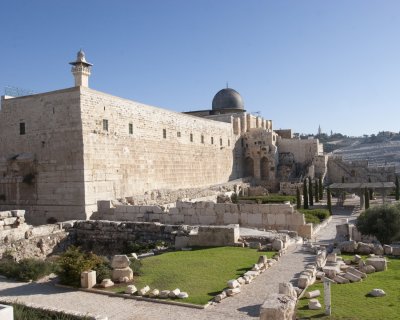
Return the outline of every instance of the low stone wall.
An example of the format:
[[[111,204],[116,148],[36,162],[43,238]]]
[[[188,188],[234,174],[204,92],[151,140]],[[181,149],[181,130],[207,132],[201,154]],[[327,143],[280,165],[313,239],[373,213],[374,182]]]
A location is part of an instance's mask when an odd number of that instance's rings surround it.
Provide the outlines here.
[[[296,211],[292,205],[288,204],[239,204],[225,203],[203,202],[177,202],[175,207],[170,208],[159,206],[143,206],[121,205],[113,206],[111,201],[99,201],[96,218],[117,221],[128,221],[159,222],[165,224],[206,225],[219,225],[238,224],[243,227],[248,227],[281,230],[281,229],[297,231],[300,236],[311,237],[312,233],[312,225],[306,224],[303,214]]]

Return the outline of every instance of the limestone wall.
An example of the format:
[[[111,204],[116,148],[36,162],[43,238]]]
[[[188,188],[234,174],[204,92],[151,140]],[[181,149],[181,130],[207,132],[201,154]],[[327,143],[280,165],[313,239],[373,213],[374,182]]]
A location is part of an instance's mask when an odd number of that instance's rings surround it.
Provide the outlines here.
[[[28,210],[26,217],[28,221],[45,223],[48,218],[56,216],[59,220],[63,219],[83,217],[84,207],[84,191],[82,130],[80,115],[80,97],[79,88],[72,88],[47,93],[8,99],[2,98],[0,116],[0,209],[14,209],[19,208]],[[23,123],[25,128],[25,134],[20,134],[20,127]]]
[[[288,139],[280,138],[277,143],[280,153],[292,153],[294,156],[296,162],[304,164],[311,164],[313,158],[317,155],[322,155],[323,151],[323,146],[319,143],[318,139],[301,140],[299,139]]]
[[[300,235],[309,236],[309,231],[305,234],[305,224],[304,215],[294,210],[293,206],[289,204],[233,204],[206,202],[177,202],[176,207],[172,208],[165,208],[161,206],[138,206],[120,205],[113,207],[110,201],[99,201],[98,212],[99,218],[108,220],[121,221],[142,221],[147,222],[156,221],[165,224],[206,225],[219,225],[238,224],[244,227],[249,227],[271,229],[279,230],[283,229],[297,231],[301,230]]]
[[[93,209],[99,199],[112,199],[124,197],[154,189],[171,189],[200,187],[227,182],[240,176],[241,172],[240,150],[233,150],[239,137],[234,135],[232,124],[204,119],[142,104],[109,95],[86,88],[82,88],[81,104],[82,112],[85,179],[85,201],[89,211]],[[103,129],[103,120],[108,121],[108,130]]]

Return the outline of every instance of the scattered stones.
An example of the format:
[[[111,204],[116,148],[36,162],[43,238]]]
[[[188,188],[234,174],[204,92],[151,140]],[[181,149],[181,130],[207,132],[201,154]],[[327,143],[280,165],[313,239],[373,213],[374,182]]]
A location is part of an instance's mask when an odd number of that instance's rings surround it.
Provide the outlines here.
[[[124,292],[127,294],[133,294],[137,292],[137,288],[133,285],[128,285],[125,290]]]
[[[177,298],[182,299],[188,298],[189,296],[187,292],[180,292],[177,296]]]
[[[361,277],[359,277],[351,273],[345,273],[341,275],[343,277],[347,279],[352,282],[357,282],[362,281]]]
[[[337,283],[340,284],[346,284],[350,282],[349,280],[345,278],[340,275],[336,275],[333,280]]]
[[[306,298],[315,298],[319,296],[320,296],[321,292],[320,294],[320,290],[313,290],[315,291],[310,291],[305,294]]]
[[[160,292],[158,289],[154,289],[149,292],[149,297],[154,298],[159,296]]]
[[[240,283],[236,280],[229,280],[227,283],[228,288],[232,288],[231,289],[235,288],[240,287]]]
[[[368,293],[369,296],[376,297],[381,297],[386,296],[386,294],[384,290],[380,289],[373,289],[372,291]]]
[[[222,292],[214,297],[214,301],[216,302],[220,302],[227,297],[227,295],[225,291]]]
[[[227,295],[228,296],[232,296],[237,294],[241,292],[240,288],[238,287],[236,288],[230,289],[226,289],[225,291]]]
[[[245,280],[243,277],[239,277],[237,280],[237,282],[241,285],[245,284],[246,281]]]
[[[318,310],[322,308],[322,307],[318,299],[311,299],[308,304],[308,308],[311,310]]]
[[[347,273],[350,273],[364,279],[365,278],[368,276],[364,273],[352,267],[348,267],[347,269]]]
[[[353,240],[349,240],[351,241],[345,241],[340,243],[339,246],[339,250],[342,252],[350,253],[354,253],[356,251],[357,247],[357,242]]]
[[[148,286],[146,286],[142,288],[138,291],[138,295],[140,296],[144,296],[148,294],[150,290],[150,287]]]
[[[114,282],[110,279],[103,279],[100,285],[100,287],[101,287],[105,288],[110,287],[114,285]]]
[[[180,289],[177,288],[169,292],[169,297],[172,298],[176,298],[180,293],[181,292]]]
[[[165,299],[169,297],[170,291],[171,290],[163,290],[159,293],[159,297],[163,299]]]
[[[373,252],[374,248],[374,246],[372,244],[368,243],[358,242],[357,250],[357,253],[364,254],[369,254]]]
[[[376,271],[374,267],[371,265],[366,265],[364,266],[359,270],[367,274],[374,273]]]

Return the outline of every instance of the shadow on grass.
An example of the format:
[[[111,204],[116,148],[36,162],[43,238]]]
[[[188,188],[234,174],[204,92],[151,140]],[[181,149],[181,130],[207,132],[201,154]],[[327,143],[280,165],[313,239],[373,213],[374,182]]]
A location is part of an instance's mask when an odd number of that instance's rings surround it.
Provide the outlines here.
[[[213,297],[221,293],[224,289],[220,291],[210,292],[206,294]]]

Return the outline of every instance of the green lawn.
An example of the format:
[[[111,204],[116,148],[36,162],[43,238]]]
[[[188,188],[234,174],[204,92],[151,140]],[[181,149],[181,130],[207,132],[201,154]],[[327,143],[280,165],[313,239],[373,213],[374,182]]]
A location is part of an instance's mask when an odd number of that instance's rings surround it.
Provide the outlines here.
[[[324,317],[323,290],[323,283],[312,285],[307,291],[319,289],[322,295],[318,298],[323,307],[321,310],[308,310],[307,304],[309,299],[302,298],[298,304],[297,317],[305,319],[312,319],[316,318],[329,319],[354,319],[352,320],[400,319],[400,292],[399,287],[400,281],[400,259],[389,259],[388,270],[384,272],[380,272],[369,274],[367,278],[361,282],[357,283],[343,284],[335,284],[331,286],[332,290],[332,317]],[[386,293],[385,297],[372,298],[365,296],[374,288],[383,289]],[[348,257],[342,256],[346,259]]]
[[[267,255],[271,257],[273,253],[259,252],[254,249],[234,247],[219,247],[214,248],[197,249],[190,251],[178,251],[147,258],[142,260],[142,275],[134,279],[134,284],[138,289],[148,285],[152,289],[156,288],[160,290],[171,290],[178,288],[182,291],[188,292],[189,298],[178,301],[204,305],[226,287],[226,282],[231,279],[236,278],[251,268],[252,265],[257,262],[260,255]]]

